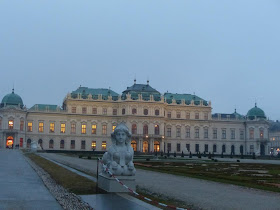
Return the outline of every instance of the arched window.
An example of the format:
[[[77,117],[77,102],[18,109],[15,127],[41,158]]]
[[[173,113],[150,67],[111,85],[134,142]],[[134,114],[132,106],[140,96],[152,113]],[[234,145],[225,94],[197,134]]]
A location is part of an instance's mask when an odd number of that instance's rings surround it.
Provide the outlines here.
[[[148,143],[149,142],[145,141],[143,143],[143,152],[148,152]]]
[[[134,124],[132,126],[132,134],[137,134],[137,126],[138,125]]]
[[[217,145],[215,143],[213,146],[213,153],[216,152],[217,152]]]
[[[154,144],[154,151],[159,152],[160,150],[160,143],[157,141],[155,141]]]
[[[137,144],[135,140],[132,140],[131,142],[131,146],[135,152],[136,150],[137,152]]]
[[[155,111],[155,115],[158,116],[159,114],[159,110],[157,108]]]
[[[60,149],[64,149],[64,140],[61,140],[60,143]]]
[[[240,148],[240,154],[243,154],[243,145],[241,145]]]
[[[144,115],[148,115],[148,109],[144,109]]]
[[[39,138],[38,143],[43,150],[43,142],[41,138],[40,140]]]
[[[235,148],[233,144],[231,147],[231,154],[234,155],[235,153]]]
[[[135,108],[132,109],[132,114],[137,114],[137,109]]]
[[[49,148],[52,149],[53,149],[54,143],[55,142],[51,139],[49,142]]]
[[[143,135],[148,135],[148,125],[145,124],[143,127]]]
[[[264,137],[264,132],[263,128],[260,128],[259,131],[260,135],[260,139],[263,139]]]
[[[224,145],[222,145],[222,152],[225,153],[226,153],[226,146]]]
[[[155,127],[155,135],[159,135],[159,125],[156,124]]]
[[[27,148],[30,148],[31,146],[31,139],[28,139],[27,142]]]
[[[123,108],[122,111],[122,115],[125,115],[125,108]]]

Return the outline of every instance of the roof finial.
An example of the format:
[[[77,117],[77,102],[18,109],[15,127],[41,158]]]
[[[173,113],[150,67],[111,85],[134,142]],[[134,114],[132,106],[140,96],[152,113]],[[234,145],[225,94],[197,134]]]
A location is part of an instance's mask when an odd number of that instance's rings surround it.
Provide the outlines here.
[[[134,78],[134,84],[136,84],[136,78]]]
[[[14,93],[14,82],[13,85],[12,93]]]
[[[257,107],[257,103],[255,101],[255,107]]]
[[[147,79],[147,85],[149,85],[149,79]]]

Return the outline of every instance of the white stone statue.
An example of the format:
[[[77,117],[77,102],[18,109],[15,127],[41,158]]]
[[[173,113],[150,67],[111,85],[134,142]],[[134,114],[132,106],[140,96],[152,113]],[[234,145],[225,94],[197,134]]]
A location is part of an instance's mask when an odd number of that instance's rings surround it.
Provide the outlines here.
[[[104,154],[102,159],[104,163],[108,168],[114,175],[127,176],[134,176],[136,171],[135,166],[134,168],[133,160],[134,152],[132,147],[131,146],[131,135],[127,127],[123,122],[116,127],[114,131],[111,135],[112,144],[109,148],[107,152]]]

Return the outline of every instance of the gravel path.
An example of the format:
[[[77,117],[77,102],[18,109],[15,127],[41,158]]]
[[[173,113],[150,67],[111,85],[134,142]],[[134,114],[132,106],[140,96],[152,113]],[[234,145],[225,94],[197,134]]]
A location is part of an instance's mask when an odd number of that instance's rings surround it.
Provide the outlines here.
[[[167,174],[143,170],[138,169],[136,175],[136,182],[139,187],[155,193],[161,194],[170,198],[176,199],[192,205],[196,208],[209,209],[244,209],[248,210],[252,209],[256,210],[271,209],[280,209],[280,193],[269,192],[232,185],[225,184],[202,180],[190,178]],[[42,155],[75,168],[96,174],[96,161],[94,160],[81,159],[52,153],[42,153]]]

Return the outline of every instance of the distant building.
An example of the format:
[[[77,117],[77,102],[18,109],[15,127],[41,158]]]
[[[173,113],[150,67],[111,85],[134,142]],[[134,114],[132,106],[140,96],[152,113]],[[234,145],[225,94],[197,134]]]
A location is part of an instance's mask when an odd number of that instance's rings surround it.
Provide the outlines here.
[[[166,93],[162,94],[148,84],[136,84],[136,79],[133,85],[125,90],[121,95],[109,89],[95,89],[84,87],[80,87],[66,96],[61,107],[56,105],[36,104],[29,109],[24,108],[22,98],[13,91],[2,99],[0,111],[0,148],[9,147],[17,145],[21,148],[29,148],[32,141],[36,141],[45,150],[58,150],[105,151],[111,142],[110,135],[118,123],[125,122],[131,131],[132,135],[132,146],[135,151],[146,152],[156,151],[194,153],[201,152],[221,154],[250,154],[254,153],[266,155],[270,152],[268,131],[269,125],[264,112],[256,106],[249,110],[246,116],[241,115],[236,112],[229,114],[212,113],[211,103],[195,95],[189,94]]]
[[[269,134],[270,142],[270,149],[271,155],[278,155],[279,152],[280,154],[280,122],[278,121],[275,122],[271,121],[270,122]]]

